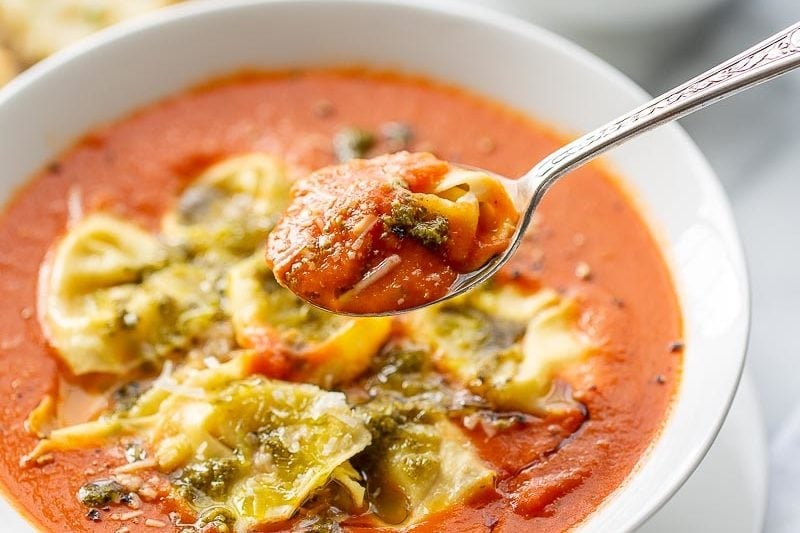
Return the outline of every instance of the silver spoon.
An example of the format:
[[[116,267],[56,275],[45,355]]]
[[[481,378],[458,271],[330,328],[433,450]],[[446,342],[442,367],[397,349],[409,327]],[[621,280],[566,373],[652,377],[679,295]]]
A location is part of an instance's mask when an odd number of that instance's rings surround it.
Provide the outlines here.
[[[493,276],[510,258],[518,248],[537,207],[548,190],[561,177],[611,149],[649,130],[687,115],[739,92],[781,75],[800,66],[800,23],[796,23],[777,34],[666,93],[577,139],[546,157],[521,178],[512,180],[481,170],[499,179],[510,193],[521,216],[509,247],[478,270],[458,276],[446,295],[430,302],[407,309],[377,313],[353,313],[336,311],[341,314],[364,316],[380,316],[404,313],[443,301],[464,293]]]
[[[490,173],[500,179],[510,193],[522,215],[508,248],[476,271],[459,275],[446,294],[437,300],[400,312],[405,312],[443,301],[461,294],[488,280],[508,261],[518,248],[537,208],[546,193],[562,176],[613,148],[649,130],[687,115],[737,93],[779,76],[800,66],[800,23],[797,23],[670,91],[586,134],[547,156],[521,178],[512,180]],[[396,314],[389,311],[380,315]]]

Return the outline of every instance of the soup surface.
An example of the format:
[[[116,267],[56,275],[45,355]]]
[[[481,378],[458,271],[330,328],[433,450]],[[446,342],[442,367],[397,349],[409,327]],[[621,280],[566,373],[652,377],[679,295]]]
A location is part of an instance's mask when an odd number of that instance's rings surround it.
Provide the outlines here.
[[[255,530],[357,530],[403,526],[419,531],[560,531],[581,521],[620,485],[660,431],[681,374],[681,319],[669,274],[657,245],[626,195],[604,170],[590,165],[559,182],[546,197],[521,250],[492,283],[460,300],[395,319],[344,319],[314,310],[277,286],[263,259],[264,240],[285,204],[291,179],[340,160],[342,151],[363,158],[402,150],[431,152],[442,159],[517,176],[560,144],[560,138],[522,115],[460,90],[404,76],[358,71],[309,71],[233,77],[175,96],[92,133],[34,177],[0,214],[0,296],[0,423],[4,431],[0,476],[5,492],[32,521],[47,531]]]

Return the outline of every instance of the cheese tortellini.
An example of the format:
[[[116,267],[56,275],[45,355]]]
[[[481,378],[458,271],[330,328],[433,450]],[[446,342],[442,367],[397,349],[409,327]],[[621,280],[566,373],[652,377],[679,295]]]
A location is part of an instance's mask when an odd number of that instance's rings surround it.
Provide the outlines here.
[[[57,245],[41,276],[42,322],[52,345],[74,374],[99,373],[122,374],[149,362],[158,367],[165,356],[191,348],[216,323],[226,318],[222,307],[226,268],[251,254],[261,245],[287,201],[290,184],[283,163],[266,154],[249,154],[224,161],[209,168],[182,194],[175,209],[164,217],[162,233],[157,237],[129,223],[105,214],[92,214],[77,223]]]
[[[412,524],[430,514],[444,509],[476,493],[493,486],[495,473],[483,464],[469,441],[453,423],[443,418],[433,423],[406,422],[398,424],[379,436],[372,446],[371,454],[360,465],[373,482],[369,496],[371,502],[380,518],[391,525]]]
[[[206,272],[189,264],[168,265],[168,252],[156,238],[131,224],[106,215],[97,214],[87,217],[71,230],[53,251],[51,262],[46,265],[42,278],[42,320],[50,342],[75,375],[97,372],[123,374],[148,361],[154,362],[177,350],[184,349],[203,332],[219,313],[219,296],[211,285]]]
[[[315,383],[328,387],[354,379],[368,367],[373,356],[389,336],[392,322],[391,317],[367,318],[354,318],[325,312],[306,303],[278,284],[260,252],[239,263],[229,271],[227,296],[237,340],[243,346],[276,352],[288,359],[291,377],[298,380]]]
[[[182,193],[174,209],[163,220],[163,234],[170,243],[183,247],[192,256],[200,256],[211,262],[229,263],[248,256],[263,244],[269,232],[288,203],[291,183],[287,169],[283,163],[273,157],[263,154],[249,154],[229,159],[213,166],[204,172]]]
[[[410,315],[409,320],[413,337],[434,349],[434,358],[438,367],[478,394],[488,399],[498,408],[535,413],[547,412],[548,406],[543,400],[551,387],[553,378],[559,370],[586,357],[591,351],[591,342],[577,327],[577,310],[575,305],[547,288],[531,294],[523,292],[511,285],[495,286],[491,284],[466,295]]]
[[[473,171],[452,167],[430,193],[413,193],[413,200],[428,212],[444,217],[448,222],[448,238],[444,245],[447,258],[463,272],[475,270],[484,264],[493,256],[506,248],[508,240],[515,230],[518,214],[512,201],[502,183],[483,172]]]

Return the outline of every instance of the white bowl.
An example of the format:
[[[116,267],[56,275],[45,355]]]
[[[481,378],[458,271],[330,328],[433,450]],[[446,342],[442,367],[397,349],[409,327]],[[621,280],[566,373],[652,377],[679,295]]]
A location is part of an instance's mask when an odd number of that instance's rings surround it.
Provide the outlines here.
[[[360,64],[400,69],[451,82],[505,102],[566,131],[583,132],[646,100],[646,95],[622,75],[576,46],[531,25],[482,9],[442,1],[282,0],[267,3],[249,0],[222,0],[191,3],[124,24],[88,39],[31,69],[0,92],[0,198],[5,198],[30,175],[90,128],[205,79],[246,67],[273,68],[346,64]],[[583,531],[614,532],[633,529],[665,502],[689,476],[709,448],[725,416],[738,383],[743,364],[749,317],[749,294],[743,257],[729,207],[719,184],[702,155],[679,127],[670,125],[613,152],[608,159],[635,192],[668,256],[684,313],[687,344],[683,377],[676,401],[662,433],[627,481],[581,525]],[[24,528],[22,521],[8,505],[2,513],[4,528]]]

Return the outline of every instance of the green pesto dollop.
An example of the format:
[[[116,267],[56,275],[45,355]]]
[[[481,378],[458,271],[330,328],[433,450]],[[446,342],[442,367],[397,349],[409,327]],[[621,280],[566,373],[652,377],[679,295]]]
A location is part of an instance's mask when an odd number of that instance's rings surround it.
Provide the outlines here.
[[[392,203],[390,215],[383,217],[384,227],[401,238],[407,236],[417,240],[425,246],[430,248],[440,246],[447,241],[449,233],[449,224],[447,219],[440,215],[433,215],[427,209],[413,202],[396,200]]]
[[[238,478],[243,465],[242,459],[235,456],[212,458],[205,461],[188,465],[182,469],[172,482],[182,496],[188,500],[193,501],[198,492],[215,498],[225,495],[231,483]]]

